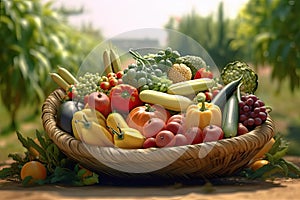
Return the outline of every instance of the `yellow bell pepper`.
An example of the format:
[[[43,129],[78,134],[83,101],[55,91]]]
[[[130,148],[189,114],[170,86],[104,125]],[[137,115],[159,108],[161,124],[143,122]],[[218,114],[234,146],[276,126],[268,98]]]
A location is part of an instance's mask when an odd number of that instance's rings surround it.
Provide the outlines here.
[[[110,126],[109,129],[111,129],[114,135],[114,143],[116,147],[127,149],[135,149],[142,148],[145,140],[145,137],[137,130],[133,128],[122,128],[118,127],[118,131],[113,129]]]
[[[220,108],[216,105],[212,103],[204,102],[204,99],[203,101],[199,103],[196,105],[191,105],[187,108],[186,115],[186,127],[188,128],[195,127],[199,127],[202,131],[206,126],[211,125],[216,125],[220,127],[221,127],[222,118],[222,114]]]

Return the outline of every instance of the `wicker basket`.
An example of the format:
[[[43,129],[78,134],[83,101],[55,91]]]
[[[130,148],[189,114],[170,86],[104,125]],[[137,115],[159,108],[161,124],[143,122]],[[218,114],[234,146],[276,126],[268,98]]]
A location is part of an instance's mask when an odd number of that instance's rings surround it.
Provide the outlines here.
[[[163,178],[205,178],[225,176],[231,175],[246,166],[251,159],[274,135],[274,124],[270,118],[262,125],[249,133],[244,135],[228,139],[224,139],[216,142],[208,142],[195,145],[189,145],[176,147],[141,149],[135,149],[127,150],[118,148],[91,146],[82,143],[69,134],[63,131],[56,126],[56,118],[57,110],[65,94],[63,90],[58,89],[51,93],[44,103],[42,109],[42,119],[44,128],[50,137],[66,155],[87,168],[96,172],[103,176],[115,178],[152,178],[156,177]]]

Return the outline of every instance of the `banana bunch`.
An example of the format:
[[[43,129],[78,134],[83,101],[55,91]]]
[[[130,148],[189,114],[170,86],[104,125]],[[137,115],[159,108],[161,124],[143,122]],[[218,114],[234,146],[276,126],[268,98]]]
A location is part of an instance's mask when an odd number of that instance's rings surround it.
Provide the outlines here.
[[[52,72],[50,75],[53,81],[60,87],[66,91],[72,86],[70,85],[76,85],[78,82],[78,80],[72,75],[70,71],[63,67],[58,67],[57,72],[57,73]]]
[[[121,61],[119,55],[112,49],[108,50],[105,50],[103,53],[103,57],[104,67],[106,75],[107,75],[112,72],[116,73],[120,71],[122,71]]]

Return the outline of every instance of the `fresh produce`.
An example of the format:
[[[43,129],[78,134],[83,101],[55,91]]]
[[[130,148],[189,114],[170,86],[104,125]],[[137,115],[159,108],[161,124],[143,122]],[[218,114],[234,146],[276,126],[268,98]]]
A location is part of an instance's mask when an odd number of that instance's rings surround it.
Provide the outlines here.
[[[238,126],[238,131],[237,135],[242,135],[247,133],[250,131],[246,128],[248,127],[246,127],[241,123],[239,121]]]
[[[128,113],[134,108],[143,104],[144,103],[140,100],[138,90],[134,87],[130,85],[126,84],[121,84],[112,88],[110,93],[110,97],[112,110],[122,113]]]
[[[101,92],[94,92],[90,94],[89,93],[87,102],[89,107],[95,109],[101,113],[106,117],[107,117],[110,112],[111,114],[111,103],[110,99],[105,93]]]
[[[123,128],[127,128],[129,127],[123,116],[119,113],[115,112],[113,112],[109,114],[106,120],[106,124],[109,128],[110,127],[112,128],[108,130],[112,130],[111,129],[117,130],[119,128],[117,127]]]
[[[229,83],[222,88],[216,96],[212,99],[211,103],[215,104],[216,105],[222,110],[224,110],[224,107],[229,98],[230,98],[237,89],[242,79],[242,76],[239,77],[239,78]]]
[[[186,113],[186,117],[185,124],[186,128],[197,127],[199,127],[202,131],[206,126],[210,125],[214,125],[221,126],[222,118],[222,114],[220,108],[212,103],[204,102],[204,99],[202,102],[197,104],[198,105],[191,105],[187,108]]]
[[[56,122],[58,127],[59,127],[64,131],[70,134],[73,134],[72,127],[72,120],[74,113],[83,109],[85,105],[79,102],[71,101],[65,101],[59,106],[57,116]]]
[[[110,49],[110,54],[109,52],[111,64],[112,66],[113,72],[118,73],[116,72],[122,71],[121,61],[120,60],[119,55],[114,51],[116,50]]]
[[[175,134],[183,134],[184,132],[184,130],[183,123],[174,121],[171,121],[167,123],[165,127],[165,129],[170,131]]]
[[[266,157],[266,153],[268,153],[271,149],[275,142],[275,139],[273,138],[270,139],[272,140],[269,140],[257,154],[253,157],[249,163],[252,163],[258,160],[264,159]]]
[[[159,147],[171,147],[175,145],[175,142],[174,137],[175,137],[174,133],[168,130],[163,130],[161,131],[157,134],[155,138],[156,140],[156,145]]]
[[[22,166],[22,168],[20,174],[21,180],[29,179],[29,184],[33,184],[36,182],[34,181],[42,180],[46,179],[47,175],[47,170],[46,168],[41,162],[37,161],[30,161],[26,163]]]
[[[182,63],[189,67],[190,68],[192,73],[192,77],[194,77],[197,71],[201,68],[208,68],[208,67],[205,62],[201,57],[193,55],[185,55],[187,56],[182,56],[178,58],[177,57],[176,63]]]
[[[204,79],[195,79],[177,83],[171,84],[168,88],[167,93],[170,94],[182,95],[185,96],[193,94],[194,95],[201,91],[205,91],[213,87],[214,83],[215,83],[214,80],[206,78],[202,78]]]
[[[91,93],[99,91],[99,86],[98,86],[100,79],[101,81],[101,76],[97,73],[86,72],[86,73],[78,78],[78,83],[76,84],[77,98],[82,101],[84,101],[83,100],[85,96],[91,94]]]
[[[235,137],[237,135],[238,131],[239,112],[239,108],[237,96],[234,93],[229,99],[225,105],[224,112],[223,110],[222,117],[222,130],[223,128],[225,138]]]
[[[139,91],[146,90],[154,90],[158,91],[165,92],[172,81],[167,78],[167,72],[169,68],[173,65],[175,61],[178,56],[178,52],[173,51],[168,47],[165,51],[160,51],[156,54],[152,54],[141,56],[137,51],[129,50],[129,52],[133,57],[136,61],[136,63],[133,63],[127,66],[129,68],[124,70],[123,82],[127,84],[131,85],[139,89]]]
[[[150,90],[144,90],[140,92],[139,96],[142,101],[147,103],[154,104],[162,105],[165,108],[169,110],[176,111],[185,111],[189,105],[193,104],[193,101],[190,99],[184,96],[180,95],[174,95],[156,91]]]
[[[141,132],[143,131],[143,127],[148,120],[154,118],[159,118],[163,120],[165,122],[169,119],[170,115],[169,111],[168,111],[163,107],[160,105],[153,105],[145,104],[145,105],[134,108],[129,114],[126,119],[126,121],[129,126],[138,130]]]
[[[258,86],[258,76],[246,63],[238,61],[228,63],[223,69],[221,73],[221,77],[225,85],[241,77],[241,74],[243,77],[241,81],[242,82],[241,91],[245,92],[246,93],[254,94]]]
[[[182,146],[190,144],[188,142],[188,141],[187,137],[183,134],[176,134],[173,139],[174,141],[174,146]]]
[[[114,135],[114,143],[116,147],[127,149],[135,149],[142,148],[145,140],[145,138],[137,129],[131,128],[122,128],[118,127],[118,130],[115,130],[109,127],[113,133]]]
[[[269,164],[269,161],[267,160],[258,160],[254,161],[250,166],[250,169],[254,171],[258,170],[258,169],[263,167],[264,166]]]
[[[112,72],[113,72],[111,60],[110,62],[110,54],[109,50],[104,50],[102,57],[103,57],[104,70],[106,75]]]
[[[157,134],[159,132],[165,128],[165,121],[159,118],[151,118],[144,124],[143,128],[142,133],[146,138],[153,137],[155,137]]]
[[[75,126],[75,123],[76,121],[85,119],[88,121],[92,122],[92,121],[99,124],[100,125],[104,127],[106,127],[106,120],[104,116],[98,111],[94,109],[86,108],[84,109],[83,109],[74,113],[73,115],[72,122],[72,128],[73,134],[76,139],[81,140],[79,136],[79,134]]]
[[[213,79],[211,78],[213,78],[213,74],[209,69],[205,68],[201,68],[199,69],[198,69],[194,77],[194,79],[205,78]]]
[[[168,69],[167,76],[173,83],[183,82],[184,81],[191,80],[192,78],[192,74],[190,68],[189,68],[184,64],[179,64],[175,63]]]
[[[145,149],[148,148],[152,148],[153,146],[153,148],[157,147],[156,142],[156,138],[154,137],[149,137],[148,139],[147,137],[143,144],[143,148]]]
[[[69,85],[66,80],[63,79],[59,74],[55,73],[50,73],[51,79],[60,87],[64,90],[66,91],[69,86]]]
[[[75,85],[79,82],[78,81],[67,69],[63,67],[59,67],[57,71],[58,73],[62,78],[63,79],[70,85]]]
[[[243,125],[247,127],[248,130],[253,130],[255,127],[260,125],[266,121],[268,116],[267,109],[264,102],[261,100],[256,96],[252,94],[248,95],[244,95],[240,98],[239,99],[239,122],[243,123]]]
[[[191,127],[184,131],[186,132],[182,133],[186,136],[188,144],[198,144],[203,142],[203,131],[198,127]]]
[[[74,127],[76,130],[81,141],[85,143],[85,144],[98,146],[107,147],[113,147],[114,145],[113,137],[111,133],[103,126],[94,121],[90,121],[84,117],[86,116],[84,114],[82,120],[74,120]]]
[[[224,138],[224,133],[221,127],[220,127],[216,125],[209,125],[203,128],[203,142],[208,142],[220,140]]]

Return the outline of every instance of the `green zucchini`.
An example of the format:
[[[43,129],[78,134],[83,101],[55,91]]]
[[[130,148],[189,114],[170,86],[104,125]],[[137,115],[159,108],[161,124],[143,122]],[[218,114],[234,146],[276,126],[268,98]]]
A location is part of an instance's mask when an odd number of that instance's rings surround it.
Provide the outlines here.
[[[238,131],[238,127],[239,111],[238,100],[236,95],[232,95],[226,103],[222,114],[222,129],[224,133],[225,138],[228,138],[236,136]]]
[[[224,86],[218,94],[212,99],[211,103],[215,104],[215,105],[219,106],[219,108],[223,111],[226,103],[236,90],[242,79],[242,75],[240,78],[236,80],[231,82]]]

